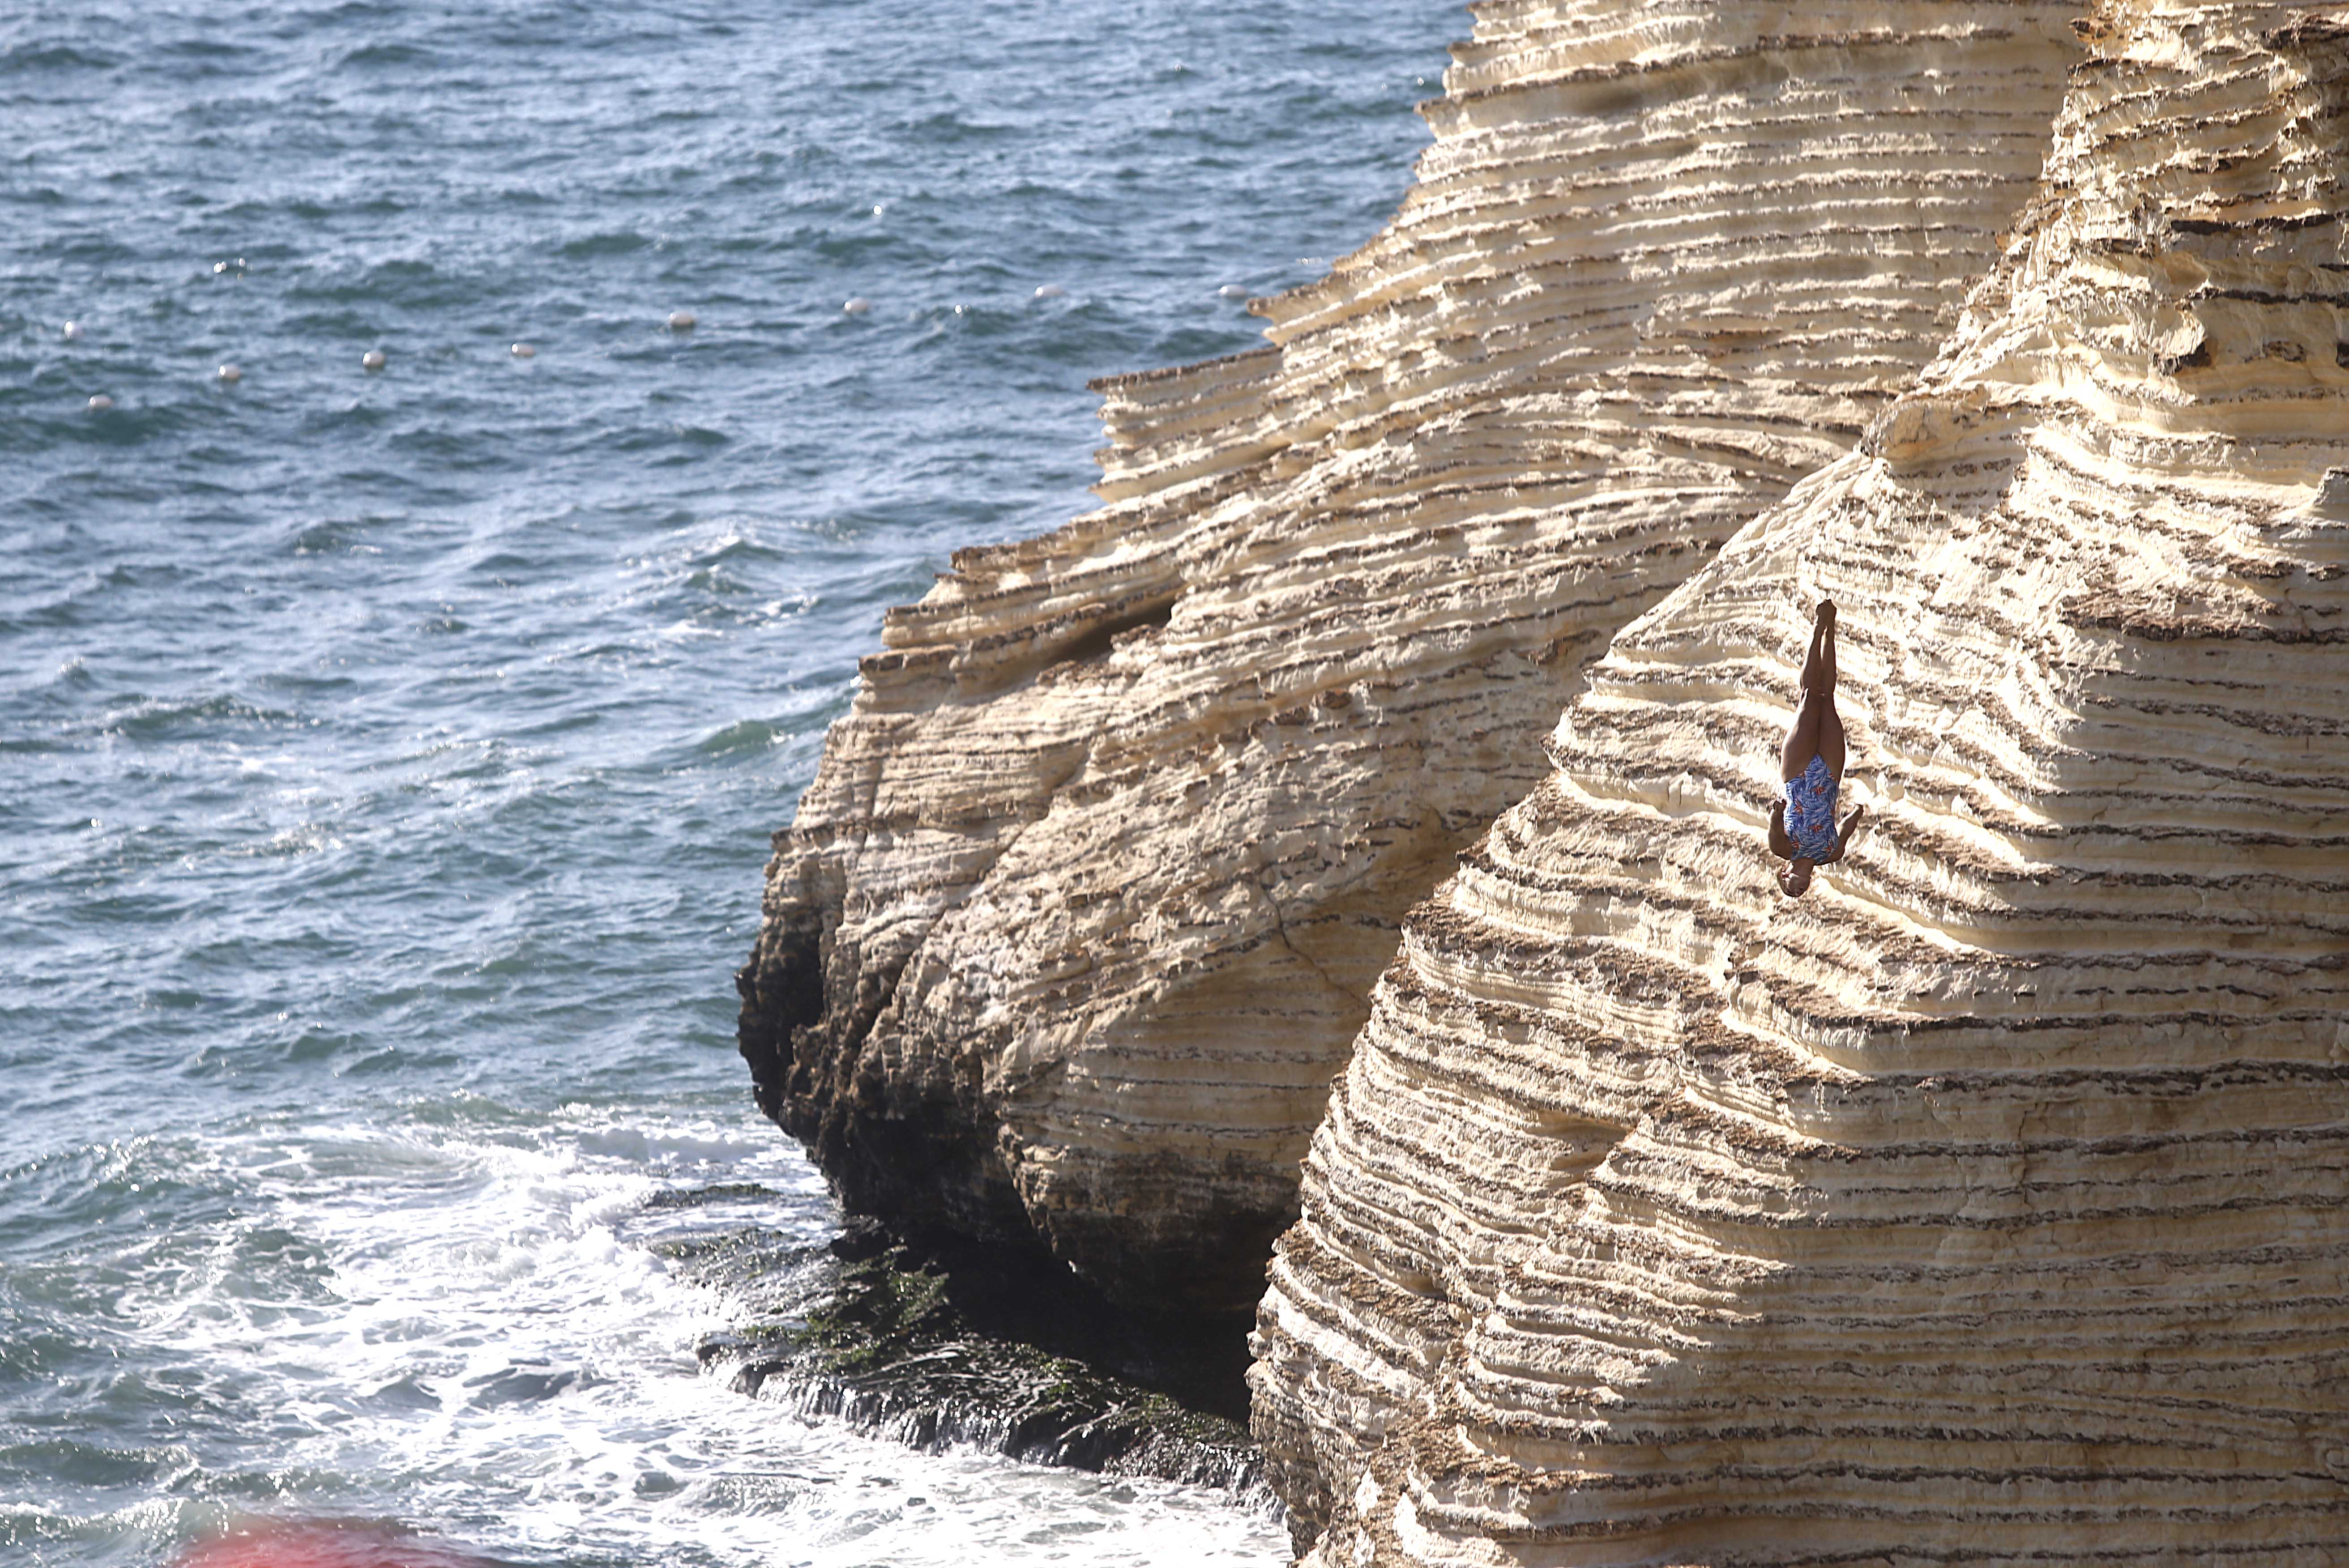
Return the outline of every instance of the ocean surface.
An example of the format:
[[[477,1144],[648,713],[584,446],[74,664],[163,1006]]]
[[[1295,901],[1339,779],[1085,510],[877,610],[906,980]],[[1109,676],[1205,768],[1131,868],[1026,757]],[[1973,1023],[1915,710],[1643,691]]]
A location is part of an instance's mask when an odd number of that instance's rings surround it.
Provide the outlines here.
[[[1257,340],[1238,297],[1301,283],[1373,233],[1402,194],[1458,9],[1433,0],[1196,0],[604,5],[19,0],[0,13],[0,1562],[162,1565],[231,1521],[369,1521],[515,1565],[1277,1563],[1282,1532],[1220,1493],[908,1450],[748,1398],[696,1369],[692,1343],[744,1309],[669,1265],[652,1243],[707,1210],[676,1201],[719,1184],[755,1183],[737,1217],[821,1243],[838,1220],[800,1151],[753,1112],[734,1045],[731,974],[752,940],[768,832],[786,822],[887,604],[917,598],[953,547],[1047,530],[1086,507],[1098,432],[1086,377],[1234,351]]]

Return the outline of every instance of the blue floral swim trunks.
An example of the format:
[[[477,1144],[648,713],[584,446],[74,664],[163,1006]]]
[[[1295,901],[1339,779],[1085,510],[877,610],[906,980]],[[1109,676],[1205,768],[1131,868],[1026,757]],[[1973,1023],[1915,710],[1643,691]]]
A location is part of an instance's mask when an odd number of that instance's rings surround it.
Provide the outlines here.
[[[1837,846],[1835,814],[1839,780],[1830,772],[1823,758],[1815,754],[1800,777],[1783,782],[1787,803],[1784,820],[1785,831],[1799,857],[1819,862],[1834,853]]]

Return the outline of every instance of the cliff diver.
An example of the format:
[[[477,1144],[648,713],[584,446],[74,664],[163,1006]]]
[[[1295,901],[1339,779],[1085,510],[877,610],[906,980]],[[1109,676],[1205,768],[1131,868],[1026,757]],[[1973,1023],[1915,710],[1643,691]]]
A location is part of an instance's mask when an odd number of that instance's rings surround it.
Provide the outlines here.
[[[1840,861],[1864,808],[1856,807],[1837,828],[1834,813],[1847,757],[1845,730],[1834,706],[1837,674],[1835,642],[1836,605],[1823,600],[1817,608],[1803,672],[1800,706],[1781,756],[1783,798],[1773,808],[1767,838],[1771,853],[1791,863],[1776,874],[1786,896],[1798,898],[1809,888],[1816,867]]]

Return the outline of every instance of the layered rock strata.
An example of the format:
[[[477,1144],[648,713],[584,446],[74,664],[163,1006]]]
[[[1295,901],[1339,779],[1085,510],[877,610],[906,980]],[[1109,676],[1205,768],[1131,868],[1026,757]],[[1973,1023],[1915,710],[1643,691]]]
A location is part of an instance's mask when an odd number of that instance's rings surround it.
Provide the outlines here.
[[[1321,1563],[2336,1563],[2349,1561],[2349,25],[2266,5],[2162,3],[2099,11],[2032,211],[1943,356],[1855,452],[1814,477],[1616,642],[1553,735],[1554,771],[1413,915],[1309,1161],[1301,1222],[1280,1243],[1259,1325],[1256,1426]],[[1838,601],[1849,791],[1870,809],[1856,849],[1798,902],[1778,893],[1763,845],[1812,603]]]
[[[1546,767],[1538,744],[1594,654],[1799,478],[1845,451],[1942,338],[2035,175],[2074,41],[2065,4],[1887,0],[1719,6],[1711,0],[1505,0],[1485,5],[1427,116],[1436,138],[1393,224],[1317,284],[1258,304],[1271,346],[1225,361],[1106,381],[1103,508],[1046,537],[964,552],[922,603],[895,612],[769,871],[764,925],[743,986],[742,1043],[766,1109],[809,1143],[849,1204],[917,1232],[1042,1240],[1084,1277],[1145,1310],[1245,1314],[1257,1299],[1271,1237],[1295,1215],[1298,1164],[1409,906]]]

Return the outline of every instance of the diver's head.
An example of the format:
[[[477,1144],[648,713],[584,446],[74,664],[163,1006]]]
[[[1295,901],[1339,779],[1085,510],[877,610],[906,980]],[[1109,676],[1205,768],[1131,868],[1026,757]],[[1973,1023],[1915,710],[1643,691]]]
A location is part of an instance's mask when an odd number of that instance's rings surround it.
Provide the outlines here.
[[[1777,874],[1783,891],[1788,898],[1798,898],[1807,891],[1811,883],[1815,862],[1808,857],[1798,856],[1784,870]]]

